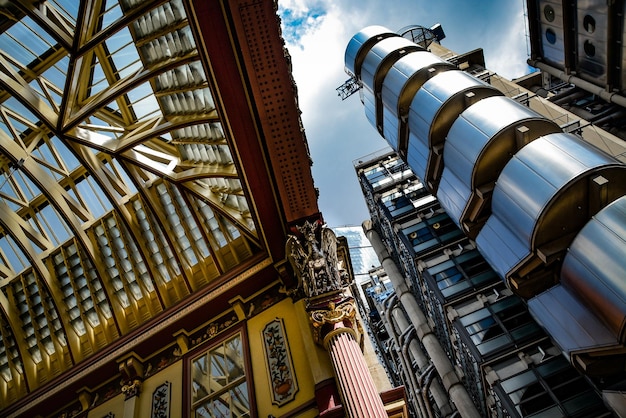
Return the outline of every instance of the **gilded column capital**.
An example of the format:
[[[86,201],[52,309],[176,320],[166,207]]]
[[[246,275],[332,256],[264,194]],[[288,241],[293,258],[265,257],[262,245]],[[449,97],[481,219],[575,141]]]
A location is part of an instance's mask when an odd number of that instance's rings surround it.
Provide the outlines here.
[[[338,301],[331,301],[324,307],[319,307],[309,311],[315,342],[323,346],[328,349],[328,342],[336,335],[342,333],[350,333],[359,344],[362,345],[363,334],[361,326],[356,316],[356,309],[354,300],[351,296]]]

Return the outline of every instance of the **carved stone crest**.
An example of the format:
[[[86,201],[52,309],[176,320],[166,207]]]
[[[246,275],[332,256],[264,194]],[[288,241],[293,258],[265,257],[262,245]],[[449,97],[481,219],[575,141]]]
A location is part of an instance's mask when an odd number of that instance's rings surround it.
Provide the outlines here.
[[[305,298],[313,298],[324,295],[341,292],[349,283],[349,276],[337,256],[337,238],[331,229],[316,223],[310,223],[306,221],[303,226],[297,228],[302,236],[289,235],[286,245],[286,255],[298,279],[297,292],[301,292]]]

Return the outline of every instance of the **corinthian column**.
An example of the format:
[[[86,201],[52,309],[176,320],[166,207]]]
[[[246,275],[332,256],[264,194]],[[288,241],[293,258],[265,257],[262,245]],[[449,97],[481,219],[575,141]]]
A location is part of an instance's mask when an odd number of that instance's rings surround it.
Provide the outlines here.
[[[337,306],[331,301],[328,306],[328,310],[317,310],[312,312],[311,316],[314,328],[321,331],[317,334],[330,355],[344,405],[345,412],[348,417],[361,417],[384,418],[388,417],[381,399],[373,381],[361,350],[360,342],[361,338],[360,327],[356,321],[354,302],[351,297],[342,301]]]
[[[337,258],[337,242],[333,231],[320,225],[307,223],[298,228],[300,236],[291,235],[287,242],[287,257],[298,279],[298,289],[294,291],[306,299],[314,336],[315,342],[324,346],[329,353],[346,416],[352,418],[388,418],[380,396],[370,374],[362,352],[362,329],[356,317],[356,311],[353,298],[344,294],[345,287],[350,283],[350,279]]]

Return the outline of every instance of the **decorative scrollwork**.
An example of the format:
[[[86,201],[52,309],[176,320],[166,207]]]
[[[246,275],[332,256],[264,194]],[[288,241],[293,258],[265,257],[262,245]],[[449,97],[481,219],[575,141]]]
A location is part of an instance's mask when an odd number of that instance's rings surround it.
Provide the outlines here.
[[[136,379],[131,382],[128,382],[122,386],[122,392],[125,396],[125,400],[126,400],[139,395],[142,381],[138,379]]]

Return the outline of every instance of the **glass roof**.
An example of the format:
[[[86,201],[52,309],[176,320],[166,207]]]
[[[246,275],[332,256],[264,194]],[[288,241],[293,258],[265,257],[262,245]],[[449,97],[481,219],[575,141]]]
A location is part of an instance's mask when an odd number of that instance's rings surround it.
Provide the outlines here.
[[[200,58],[182,1],[98,0],[90,2],[51,0],[40,2],[9,3],[0,17],[0,287],[0,394],[0,405],[13,401],[144,322],[250,257],[260,244],[228,136],[214,99],[214,87]]]

